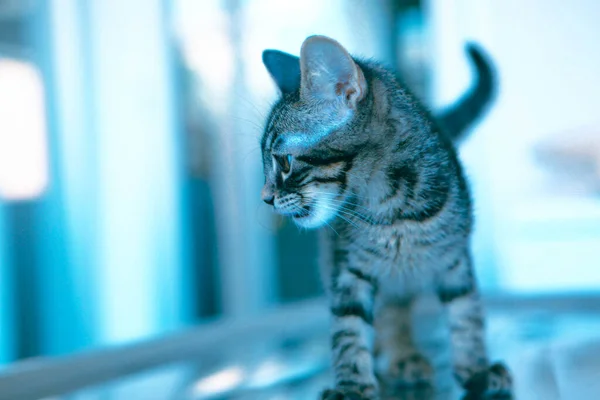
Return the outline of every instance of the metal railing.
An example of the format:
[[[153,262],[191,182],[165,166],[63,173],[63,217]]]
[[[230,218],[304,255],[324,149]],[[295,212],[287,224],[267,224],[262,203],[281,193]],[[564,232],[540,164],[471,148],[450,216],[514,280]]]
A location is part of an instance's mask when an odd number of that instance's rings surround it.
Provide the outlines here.
[[[186,362],[191,362],[207,372],[222,367],[222,361],[235,361],[250,348],[263,344],[272,346],[284,339],[290,341],[319,337],[326,344],[328,314],[324,300],[318,299],[279,307],[256,317],[220,320],[170,335],[133,344],[95,350],[64,357],[32,359],[15,363],[0,372],[0,400],[35,400],[64,395],[153,369]],[[541,311],[549,312],[553,315],[571,315],[576,312],[591,315],[600,315],[600,299],[599,294],[558,296],[494,296],[485,298],[486,306],[492,314],[500,312],[526,316]]]
[[[64,394],[159,367],[187,361],[196,361],[206,365],[222,358],[223,349],[233,349],[241,346],[240,339],[245,343],[273,341],[285,336],[306,334],[324,328],[327,323],[327,309],[318,299],[301,303],[282,307],[255,318],[241,318],[233,320],[223,320],[210,323],[167,336],[134,344],[95,350],[64,357],[32,359],[16,363],[0,372],[0,400],[35,400]]]

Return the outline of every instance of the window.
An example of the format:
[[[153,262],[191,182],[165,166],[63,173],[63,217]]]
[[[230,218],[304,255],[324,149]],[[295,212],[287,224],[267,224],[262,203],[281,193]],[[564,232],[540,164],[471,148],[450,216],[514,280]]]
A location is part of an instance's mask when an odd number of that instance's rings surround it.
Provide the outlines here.
[[[36,68],[29,63],[13,60],[0,58],[0,198],[8,200],[21,200],[34,198],[40,196],[48,185],[48,156],[44,96],[42,80]]]

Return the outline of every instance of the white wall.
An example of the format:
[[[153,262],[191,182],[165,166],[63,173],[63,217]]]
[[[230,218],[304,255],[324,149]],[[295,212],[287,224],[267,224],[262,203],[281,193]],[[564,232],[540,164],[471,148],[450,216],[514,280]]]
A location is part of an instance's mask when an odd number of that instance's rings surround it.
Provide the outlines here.
[[[593,0],[582,0],[567,2],[555,0],[502,1],[480,0],[429,0],[432,27],[431,34],[436,83],[434,97],[440,103],[446,103],[456,96],[468,82],[468,71],[461,48],[465,39],[474,39],[483,44],[496,62],[500,77],[500,95],[492,111],[462,150],[462,155],[474,185],[478,217],[478,257],[484,257],[481,253],[494,254],[493,262],[481,267],[481,275],[487,275],[494,268],[493,278],[500,286],[521,291],[592,289],[600,286],[600,198],[550,193],[545,186],[548,172],[536,162],[532,148],[543,138],[561,131],[600,123],[600,55],[598,44],[600,33],[600,3]]]
[[[181,233],[184,215],[181,206],[182,188],[177,126],[174,107],[174,99],[164,4],[160,1],[95,1],[53,0],[51,4],[55,79],[57,88],[60,161],[59,172],[64,179],[64,195],[67,218],[70,255],[69,278],[75,281],[81,304],[74,305],[91,325],[97,343],[114,343],[156,334],[181,326],[188,315],[189,300],[184,286],[187,260]]]

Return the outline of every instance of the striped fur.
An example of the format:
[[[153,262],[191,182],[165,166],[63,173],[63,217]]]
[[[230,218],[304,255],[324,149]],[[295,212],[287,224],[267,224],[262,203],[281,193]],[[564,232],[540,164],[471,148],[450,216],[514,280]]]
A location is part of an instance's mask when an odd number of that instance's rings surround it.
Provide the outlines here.
[[[320,228],[323,278],[330,302],[332,357],[336,386],[322,395],[327,399],[378,399],[377,371],[385,379],[404,385],[412,385],[431,381],[432,369],[411,343],[409,314],[412,300],[423,293],[436,293],[448,311],[454,354],[453,365],[458,382],[466,388],[491,393],[508,391],[509,377],[490,378],[500,368],[489,369],[485,346],[483,317],[469,252],[469,241],[472,225],[471,200],[466,182],[450,137],[460,137],[460,132],[445,133],[421,104],[399,84],[393,73],[373,62],[353,59],[338,43],[328,38],[318,36],[308,38],[303,45],[300,59],[278,52],[267,51],[263,60],[283,94],[272,108],[261,143],[265,176],[262,198],[280,213],[289,216],[301,227]],[[445,117],[445,121],[461,121],[454,126],[465,127],[483,111],[483,104],[474,107],[469,97],[470,106],[453,108],[460,111],[460,118]],[[284,61],[277,61],[278,57],[290,57]],[[485,59],[477,52],[479,62]]]

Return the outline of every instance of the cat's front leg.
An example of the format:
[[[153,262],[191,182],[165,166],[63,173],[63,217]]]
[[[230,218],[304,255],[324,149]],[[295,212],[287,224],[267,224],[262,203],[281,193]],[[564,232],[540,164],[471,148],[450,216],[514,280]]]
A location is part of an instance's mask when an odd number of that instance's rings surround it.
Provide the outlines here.
[[[508,370],[502,363],[489,364],[486,353],[484,323],[481,300],[476,290],[473,288],[462,293],[455,293],[452,299],[446,298],[450,327],[453,354],[454,374],[459,383],[466,389],[467,393],[465,399],[486,399],[490,398],[507,399],[512,398],[512,380]]]
[[[372,350],[373,344],[373,311],[376,280],[357,269],[343,265],[332,277],[329,289],[330,308],[332,315],[331,340],[332,346],[332,357],[335,382],[335,389],[323,391],[322,399],[330,400],[363,399],[378,399],[378,387],[374,372],[374,366]]]
[[[463,255],[459,257],[446,268],[442,277],[439,293],[440,299],[447,307],[451,341],[452,345],[454,374],[459,383],[467,392],[467,398],[479,399],[496,398],[510,398],[512,390],[512,380],[508,369],[500,363],[490,364],[488,360],[485,342],[484,318],[482,304],[476,284],[469,253],[465,251]]]
[[[467,392],[465,399],[508,399],[512,397],[512,380],[508,370],[502,363],[489,364],[486,354],[485,337],[481,300],[475,290],[471,292],[463,294],[451,300],[447,305],[449,315],[451,339],[453,347],[453,355],[454,372],[457,379]]]

